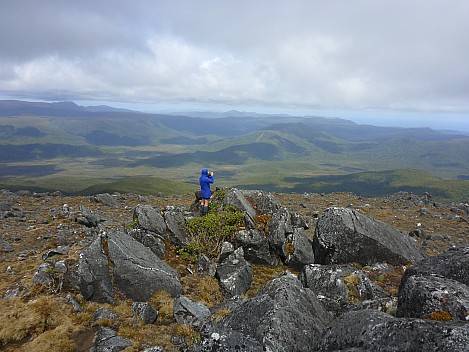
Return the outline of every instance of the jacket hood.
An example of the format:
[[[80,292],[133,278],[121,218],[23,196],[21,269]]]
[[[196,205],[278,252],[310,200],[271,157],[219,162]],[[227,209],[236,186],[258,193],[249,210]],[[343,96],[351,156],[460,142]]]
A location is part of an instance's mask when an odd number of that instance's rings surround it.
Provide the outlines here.
[[[209,174],[209,170],[207,169],[203,169],[202,168],[201,175],[203,175],[207,176]]]

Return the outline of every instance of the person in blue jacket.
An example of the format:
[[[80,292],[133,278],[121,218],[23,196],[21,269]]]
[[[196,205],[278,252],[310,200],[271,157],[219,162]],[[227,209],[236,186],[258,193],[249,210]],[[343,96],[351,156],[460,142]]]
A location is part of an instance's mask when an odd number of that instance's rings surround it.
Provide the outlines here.
[[[208,169],[202,169],[200,178],[199,179],[200,186],[201,210],[202,214],[204,215],[208,214],[209,203],[210,201],[211,195],[210,184],[214,183],[213,171],[209,171]]]

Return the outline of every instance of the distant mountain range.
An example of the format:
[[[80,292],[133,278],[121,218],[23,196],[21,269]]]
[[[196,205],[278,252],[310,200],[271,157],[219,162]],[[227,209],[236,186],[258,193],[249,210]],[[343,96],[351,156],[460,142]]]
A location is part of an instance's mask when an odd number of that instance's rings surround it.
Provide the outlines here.
[[[151,175],[174,178],[186,182],[192,182],[201,166],[216,169],[221,182],[231,186],[261,187],[265,189],[283,189],[308,190],[308,184],[314,177],[327,175],[344,176],[357,173],[378,172],[407,169],[420,170],[434,176],[457,180],[469,180],[469,136],[462,133],[433,130],[429,128],[405,128],[362,125],[341,118],[303,117],[237,112],[187,114],[192,116],[165,114],[151,114],[105,106],[82,107],[72,102],[44,103],[5,100],[0,102],[0,174],[7,184],[23,179],[48,180],[79,174],[84,177],[109,180],[134,176]],[[316,184],[311,189],[320,190]]]

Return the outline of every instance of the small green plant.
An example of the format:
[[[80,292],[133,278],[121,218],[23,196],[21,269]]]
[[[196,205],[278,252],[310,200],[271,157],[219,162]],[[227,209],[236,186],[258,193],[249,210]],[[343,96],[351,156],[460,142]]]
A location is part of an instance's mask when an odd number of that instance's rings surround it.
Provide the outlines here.
[[[203,217],[196,217],[189,219],[185,225],[185,228],[191,239],[190,246],[186,246],[185,250],[189,252],[197,248],[198,254],[205,254],[212,258],[217,257],[222,243],[225,241],[231,241],[236,232],[245,226],[244,213],[236,210],[234,207],[227,207],[225,208],[219,208],[217,212],[212,212]]]
[[[130,230],[135,228],[138,227],[139,224],[137,219],[133,219],[133,220],[129,222],[126,224],[126,228]]]
[[[197,258],[197,256],[203,253],[203,247],[198,243],[189,243],[188,245],[184,247],[177,250],[177,254],[181,256],[182,258],[191,262],[195,262]]]

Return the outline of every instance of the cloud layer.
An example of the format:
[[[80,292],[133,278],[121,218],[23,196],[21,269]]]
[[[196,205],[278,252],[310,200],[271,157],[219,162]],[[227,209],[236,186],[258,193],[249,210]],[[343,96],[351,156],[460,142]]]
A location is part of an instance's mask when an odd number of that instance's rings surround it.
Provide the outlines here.
[[[3,0],[0,15],[0,97],[49,100],[78,100],[138,103],[189,102],[217,104],[346,108],[361,109],[368,108],[469,112],[469,2],[465,0],[440,1],[434,0],[395,1],[367,0],[348,1],[272,0],[247,1],[209,0],[75,1]]]

